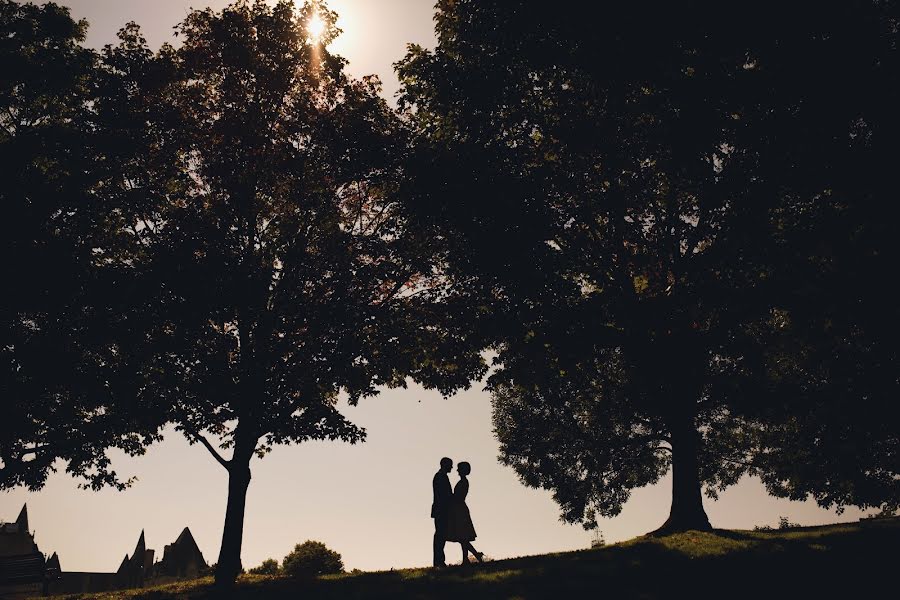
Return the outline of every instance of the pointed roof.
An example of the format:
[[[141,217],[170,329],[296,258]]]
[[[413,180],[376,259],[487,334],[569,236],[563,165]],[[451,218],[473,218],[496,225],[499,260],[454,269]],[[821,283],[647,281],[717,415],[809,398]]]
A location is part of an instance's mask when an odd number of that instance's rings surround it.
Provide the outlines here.
[[[182,576],[194,569],[204,567],[208,564],[198,546],[189,528],[185,527],[175,541],[165,546],[161,567],[162,572],[172,575]]]
[[[47,561],[45,567],[46,571],[47,570],[55,569],[57,571],[61,571],[61,569],[58,555],[55,551]]]
[[[174,545],[184,548],[189,548],[192,553],[199,558],[202,563],[207,564],[200,549],[188,527],[186,526],[174,543]]]
[[[27,504],[28,503],[24,504],[16,521],[20,531],[29,532],[28,516],[27,509]]]
[[[189,529],[189,527],[185,527],[178,537],[174,543],[180,546],[185,545],[193,547],[199,549]]]
[[[129,557],[127,553],[126,553],[117,571],[117,573],[123,573],[129,563]]]
[[[138,541],[131,559],[137,559],[139,558],[142,563],[144,559],[143,559],[146,548],[145,539],[145,535],[144,530],[142,530]]]

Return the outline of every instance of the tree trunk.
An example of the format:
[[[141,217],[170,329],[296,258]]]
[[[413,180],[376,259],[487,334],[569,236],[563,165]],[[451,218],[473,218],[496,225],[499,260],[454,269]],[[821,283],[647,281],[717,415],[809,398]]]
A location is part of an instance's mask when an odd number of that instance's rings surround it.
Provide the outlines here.
[[[238,452],[232,460],[229,469],[228,497],[222,541],[215,574],[215,583],[218,588],[230,588],[234,583],[241,570],[241,550],[246,498],[246,494],[251,478],[251,474],[249,466],[250,456],[242,457],[238,461]]]
[[[679,411],[669,419],[672,451],[672,501],[669,518],[655,533],[659,535],[690,530],[711,530],[712,528],[703,507],[699,471],[699,449],[700,439],[694,421],[693,411]]]

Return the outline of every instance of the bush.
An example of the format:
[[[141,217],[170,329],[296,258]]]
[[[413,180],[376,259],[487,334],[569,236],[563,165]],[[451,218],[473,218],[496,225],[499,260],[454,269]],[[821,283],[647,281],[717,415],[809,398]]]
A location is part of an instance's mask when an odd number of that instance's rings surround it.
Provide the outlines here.
[[[217,563],[213,563],[199,569],[199,573],[201,577],[210,576],[214,576],[217,567]],[[239,573],[241,574],[245,574],[245,569],[241,566]]]
[[[863,521],[879,519],[888,519],[896,517],[898,509],[890,506],[886,506],[878,513],[861,517],[859,521]]]
[[[264,575],[274,575],[280,573],[280,567],[277,560],[270,558],[265,560],[258,566],[249,570],[249,574]]]
[[[316,541],[307,541],[295,546],[294,550],[285,557],[282,564],[283,572],[292,577],[312,577],[317,575],[337,573],[343,572],[343,562],[340,554],[327,548],[323,543]]]
[[[779,522],[778,529],[782,530],[800,527],[799,523],[794,523],[789,521],[788,517],[782,516],[779,518]]]

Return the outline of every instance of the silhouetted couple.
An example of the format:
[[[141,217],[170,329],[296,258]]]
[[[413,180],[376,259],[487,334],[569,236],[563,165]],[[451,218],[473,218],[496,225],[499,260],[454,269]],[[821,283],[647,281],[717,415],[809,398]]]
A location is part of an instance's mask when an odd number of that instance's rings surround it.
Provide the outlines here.
[[[435,530],[433,545],[433,563],[436,568],[446,566],[444,548],[447,541],[460,543],[462,550],[462,565],[469,564],[468,555],[470,551],[479,562],[483,562],[483,553],[478,552],[471,543],[476,537],[468,506],[465,501],[469,488],[467,476],[472,472],[468,462],[460,462],[456,468],[460,478],[453,490],[447,475],[452,471],[453,461],[445,457],[440,460],[440,469],[433,477],[433,500],[431,516],[434,520]]]

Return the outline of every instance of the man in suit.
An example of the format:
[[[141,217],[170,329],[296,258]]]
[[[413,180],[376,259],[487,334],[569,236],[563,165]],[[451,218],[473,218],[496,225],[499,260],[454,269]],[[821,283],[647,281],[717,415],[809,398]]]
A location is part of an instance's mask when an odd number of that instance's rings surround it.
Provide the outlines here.
[[[452,490],[448,475],[452,471],[453,461],[449,458],[445,457],[440,460],[440,468],[433,478],[433,502],[430,516],[434,519],[435,529],[433,544],[433,566],[442,567],[446,566],[444,548],[446,541],[446,536],[450,503],[452,498]]]

